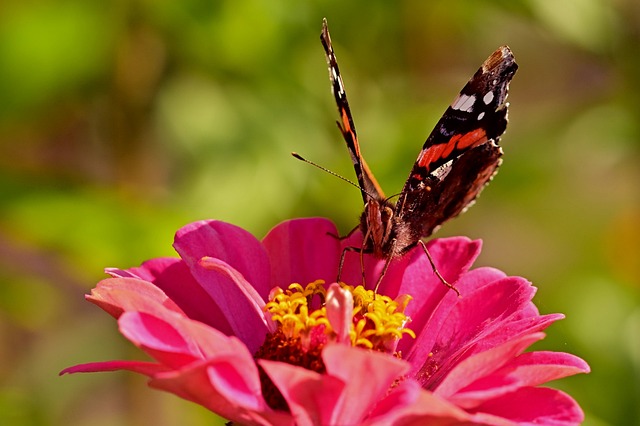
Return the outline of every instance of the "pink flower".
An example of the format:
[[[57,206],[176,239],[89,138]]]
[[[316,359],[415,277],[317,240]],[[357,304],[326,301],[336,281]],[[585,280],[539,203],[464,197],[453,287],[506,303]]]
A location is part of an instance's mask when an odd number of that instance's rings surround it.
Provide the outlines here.
[[[480,242],[460,237],[432,240],[427,245],[438,269],[463,295],[459,298],[436,278],[423,251],[418,247],[391,264],[377,295],[363,287],[359,253],[347,253],[341,278],[347,285],[334,284],[343,247],[362,242],[358,232],[346,240],[338,241],[336,227],[326,219],[297,219],[277,225],[261,242],[239,227],[216,221],[201,221],[186,226],[177,232],[174,245],[181,258],[155,258],[129,270],[107,269],[112,278],[102,280],[86,298],[116,318],[122,334],[151,357],[154,362],[112,361],[84,364],[66,369],[62,373],[130,370],[150,377],[149,385],[197,403],[234,422],[251,425],[338,425],[482,424],[491,425],[534,424],[569,425],[581,423],[584,415],[576,402],[564,392],[538,386],[558,378],[590,371],[584,360],[569,354],[552,352],[524,352],[527,347],[544,337],[543,330],[563,315],[540,315],[531,300],[536,290],[522,277],[509,277],[494,268],[469,269],[480,251]],[[384,263],[365,254],[365,283],[371,289]]]

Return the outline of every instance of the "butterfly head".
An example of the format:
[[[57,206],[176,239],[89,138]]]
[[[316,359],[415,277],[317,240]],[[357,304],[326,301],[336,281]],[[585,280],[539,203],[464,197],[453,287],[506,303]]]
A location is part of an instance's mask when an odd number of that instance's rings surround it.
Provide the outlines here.
[[[360,228],[364,236],[363,246],[366,250],[370,251],[377,257],[386,257],[389,245],[392,244],[394,236],[394,206],[390,201],[370,198],[365,205],[360,221]]]

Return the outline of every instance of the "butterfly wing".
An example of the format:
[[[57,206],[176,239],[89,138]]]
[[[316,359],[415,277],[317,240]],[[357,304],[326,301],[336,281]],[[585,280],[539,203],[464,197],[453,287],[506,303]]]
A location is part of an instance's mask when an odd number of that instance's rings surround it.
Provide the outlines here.
[[[347,145],[354,167],[359,185],[362,191],[363,200],[366,204],[371,197],[373,197],[378,200],[384,200],[385,198],[383,191],[373,175],[361,154],[355,127],[353,121],[342,79],[335,54],[332,45],[326,19],[324,19],[321,35],[321,41],[325,51],[331,83],[331,88],[339,111],[340,119],[337,123]]]
[[[441,223],[465,211],[496,172],[501,160],[502,151],[498,143],[507,126],[507,102],[508,86],[518,67],[510,50],[506,45],[496,50],[483,64],[448,108],[427,139],[396,204],[395,215],[398,222],[404,224],[407,233],[413,237],[407,239],[416,243],[419,238],[431,235]]]

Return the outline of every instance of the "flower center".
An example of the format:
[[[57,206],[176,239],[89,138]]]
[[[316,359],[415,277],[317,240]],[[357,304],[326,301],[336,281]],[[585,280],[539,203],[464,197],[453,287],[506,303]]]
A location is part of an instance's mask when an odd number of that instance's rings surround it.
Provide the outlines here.
[[[405,334],[415,338],[414,332],[404,326],[411,320],[403,313],[412,297],[405,295],[394,300],[387,296],[377,294],[360,286],[354,287],[342,284],[327,291],[321,279],[305,286],[296,283],[292,284],[285,290],[276,287],[271,293],[265,308],[277,326],[277,331],[267,334],[265,341],[254,356],[255,358],[279,361],[303,367],[324,374],[325,367],[321,357],[322,349],[326,343],[337,341],[356,347],[389,353],[401,357],[395,350],[398,342]],[[263,395],[271,408],[288,410],[286,401],[261,368],[260,370]],[[346,323],[335,318],[346,318]]]

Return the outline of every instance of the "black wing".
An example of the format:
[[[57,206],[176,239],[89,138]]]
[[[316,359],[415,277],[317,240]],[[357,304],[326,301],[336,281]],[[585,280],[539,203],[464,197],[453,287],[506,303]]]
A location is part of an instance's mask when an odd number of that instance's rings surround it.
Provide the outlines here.
[[[504,46],[496,50],[483,64],[448,108],[427,139],[396,204],[395,215],[398,222],[409,228],[408,232],[417,240],[432,234],[440,224],[464,211],[473,201],[496,172],[501,160],[502,151],[498,143],[507,126],[507,102],[508,86],[518,67],[509,48]]]

